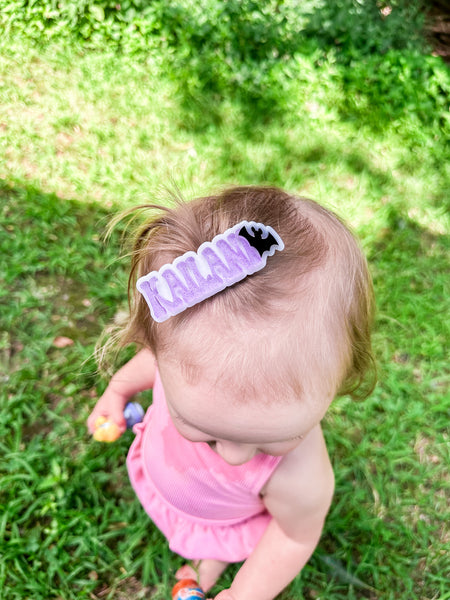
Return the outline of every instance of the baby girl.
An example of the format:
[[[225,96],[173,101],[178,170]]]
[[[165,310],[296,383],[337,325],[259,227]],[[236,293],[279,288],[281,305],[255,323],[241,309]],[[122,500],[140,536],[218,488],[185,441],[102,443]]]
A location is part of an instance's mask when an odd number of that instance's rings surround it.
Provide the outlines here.
[[[178,578],[195,575],[204,590],[209,590],[229,563],[244,561],[229,589],[219,591],[216,600],[272,600],[297,576],[317,546],[333,495],[334,477],[320,424],[333,398],[340,394],[363,394],[363,381],[375,382],[370,337],[373,303],[372,285],[364,256],[354,236],[336,215],[312,201],[295,197],[277,188],[239,187],[187,203],[178,201],[174,208],[150,207],[152,215],[136,234],[130,277],[130,318],[120,337],[121,344],[137,343],[142,349],[114,375],[87,422],[91,432],[98,416],[108,416],[124,431],[123,409],[132,396],[144,390],[153,389],[153,401],[142,423],[135,427],[136,436],[127,459],[130,480],[145,510],[167,538],[171,550],[193,562],[179,569]]]

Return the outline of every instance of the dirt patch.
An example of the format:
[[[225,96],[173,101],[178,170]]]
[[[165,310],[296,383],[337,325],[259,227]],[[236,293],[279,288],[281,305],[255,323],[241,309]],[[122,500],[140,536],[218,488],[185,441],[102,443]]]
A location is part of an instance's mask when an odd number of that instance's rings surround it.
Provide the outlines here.
[[[155,598],[161,598],[161,595],[158,595],[157,590],[153,588],[143,586],[141,582],[134,577],[128,577],[113,587],[103,586],[97,590],[91,596],[92,600],[104,600],[112,597],[111,594],[113,594],[114,600],[149,600]],[[94,573],[91,577],[95,577]]]
[[[448,0],[435,0],[430,2],[430,6],[427,11],[427,24],[426,29],[427,37],[433,48],[436,55],[440,56],[448,63],[450,63],[450,5]]]

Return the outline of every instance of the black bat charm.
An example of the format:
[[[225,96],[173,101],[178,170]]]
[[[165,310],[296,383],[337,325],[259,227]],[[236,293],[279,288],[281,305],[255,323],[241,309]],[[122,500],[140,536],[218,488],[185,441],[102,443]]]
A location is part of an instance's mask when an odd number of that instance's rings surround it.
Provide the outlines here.
[[[250,234],[246,226],[244,226],[239,230],[238,234],[246,239],[250,245],[256,249],[262,258],[264,253],[270,253],[273,246],[280,248],[279,243],[270,231],[265,232],[259,228],[252,226],[250,228],[253,234]],[[266,233],[266,237],[262,237],[264,233]]]

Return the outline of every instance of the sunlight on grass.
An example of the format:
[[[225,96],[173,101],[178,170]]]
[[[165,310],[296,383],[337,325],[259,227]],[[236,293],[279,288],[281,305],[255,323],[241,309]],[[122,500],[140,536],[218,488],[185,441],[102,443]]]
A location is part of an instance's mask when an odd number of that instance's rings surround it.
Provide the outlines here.
[[[61,197],[101,201],[105,206],[120,205],[126,206],[150,200],[165,185],[175,185],[189,196],[229,183],[272,183],[314,198],[336,209],[358,228],[378,222],[386,204],[401,203],[410,217],[442,234],[448,225],[448,214],[442,210],[442,185],[448,178],[448,165],[441,161],[438,171],[435,158],[415,147],[412,153],[407,141],[387,127],[382,137],[356,122],[343,120],[335,106],[343,93],[333,78],[333,65],[323,65],[319,79],[310,72],[290,87],[285,115],[268,123],[251,123],[238,104],[227,101],[220,106],[220,123],[206,126],[200,121],[186,124],[173,87],[164,76],[162,60],[133,61],[113,55],[79,54],[56,47],[44,55],[18,49],[4,54],[0,65],[3,79],[0,114],[3,130],[0,140],[2,152],[6,159],[0,173],[3,179],[19,177]],[[323,78],[328,84],[323,91]]]

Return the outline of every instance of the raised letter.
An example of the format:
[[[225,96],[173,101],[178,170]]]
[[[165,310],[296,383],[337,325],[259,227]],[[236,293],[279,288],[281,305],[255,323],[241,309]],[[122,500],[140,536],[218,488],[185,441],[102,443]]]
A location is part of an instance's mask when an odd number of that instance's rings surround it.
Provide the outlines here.
[[[161,322],[168,318],[169,316],[166,309],[161,302],[162,298],[159,293],[156,286],[158,279],[154,276],[147,276],[147,278],[141,278],[137,283],[137,288],[143,295],[150,309],[152,316],[157,322]]]

